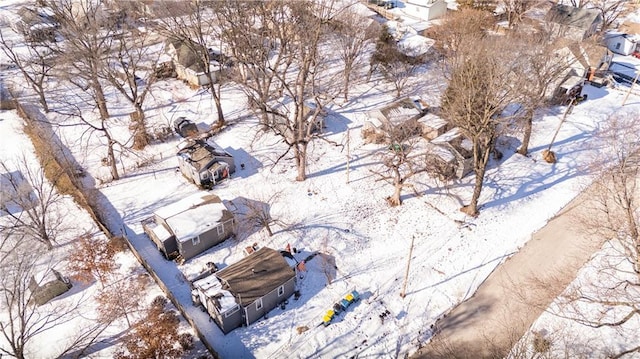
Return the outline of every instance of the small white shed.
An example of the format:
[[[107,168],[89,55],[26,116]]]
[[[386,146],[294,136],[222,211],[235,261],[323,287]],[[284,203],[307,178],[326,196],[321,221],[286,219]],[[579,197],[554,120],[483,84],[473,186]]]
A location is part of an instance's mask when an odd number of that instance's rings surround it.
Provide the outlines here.
[[[623,33],[615,33],[613,34],[607,34],[604,39],[608,49],[617,54],[624,55],[630,55],[634,52],[639,50],[639,36],[635,35],[631,35]]]

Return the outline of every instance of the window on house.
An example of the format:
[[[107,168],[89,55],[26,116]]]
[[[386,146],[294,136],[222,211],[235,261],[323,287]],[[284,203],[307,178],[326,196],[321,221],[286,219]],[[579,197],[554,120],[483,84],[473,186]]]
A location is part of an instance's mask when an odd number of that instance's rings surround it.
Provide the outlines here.
[[[223,234],[224,232],[224,226],[225,225],[221,224],[217,227],[217,232],[219,236]]]
[[[258,310],[262,309],[263,305],[262,298],[261,298],[256,301],[256,310]]]
[[[278,289],[278,297],[282,296],[284,293],[284,286],[280,286]]]
[[[199,236],[197,237],[192,238],[192,243],[194,246],[199,244],[200,243],[200,239]]]
[[[616,50],[619,50],[621,46],[621,43],[616,43]]]

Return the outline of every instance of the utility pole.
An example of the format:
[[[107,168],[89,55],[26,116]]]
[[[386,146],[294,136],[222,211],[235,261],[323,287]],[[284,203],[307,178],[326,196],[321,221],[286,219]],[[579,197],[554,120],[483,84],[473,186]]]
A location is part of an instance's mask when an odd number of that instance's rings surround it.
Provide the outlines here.
[[[350,181],[349,177],[350,167],[350,128],[348,128],[347,133],[347,138],[346,142],[347,150],[346,172],[346,183],[348,184]]]
[[[414,243],[415,236],[412,236],[411,245],[409,250],[409,254],[407,259],[407,263],[402,290],[400,294],[401,298],[405,298],[406,294],[406,289],[409,273],[412,254]]]

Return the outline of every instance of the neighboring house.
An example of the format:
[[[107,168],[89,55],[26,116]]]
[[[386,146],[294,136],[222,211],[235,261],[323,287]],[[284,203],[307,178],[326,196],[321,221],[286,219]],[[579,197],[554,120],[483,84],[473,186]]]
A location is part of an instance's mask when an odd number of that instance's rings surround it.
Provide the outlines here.
[[[53,269],[50,270],[43,274],[32,276],[29,283],[28,287],[31,293],[30,301],[39,306],[44,304],[56,297],[68,291],[73,286],[69,278],[62,276],[61,273]]]
[[[624,33],[611,33],[604,36],[604,41],[608,49],[617,54],[624,55],[630,55],[636,52],[640,52],[640,36],[636,35],[632,35]]]
[[[219,77],[221,72],[221,67],[219,63],[213,59],[218,57],[215,52],[199,44],[189,40],[168,39],[165,44],[165,51],[171,56],[178,79],[181,79],[194,86],[204,86],[209,84],[213,79],[213,83],[217,83]],[[205,52],[209,52],[211,61],[209,65],[209,74],[206,73],[202,60]]]
[[[551,103],[560,104],[569,104],[573,98],[580,95],[585,81],[588,80],[595,84],[599,81],[596,77],[596,74],[600,74],[607,70],[609,65],[610,57],[607,50],[604,46],[586,46],[589,44],[580,44],[574,43],[556,50],[555,54],[558,60],[566,63],[567,67],[550,82],[545,93],[545,100]]]
[[[428,159],[436,161],[441,164],[442,174],[445,179],[450,177],[461,179],[473,171],[473,160],[472,143],[462,135],[459,128],[456,127],[430,141],[430,145],[433,146],[430,151],[431,157]]]
[[[281,253],[273,249],[264,247],[250,254],[243,259],[211,275],[193,282],[192,298],[195,304],[201,304],[225,334],[243,325],[249,325],[263,317],[270,311],[285,301],[295,292],[296,278],[296,272],[287,262]]]
[[[19,170],[4,173],[0,173],[0,217],[8,214],[18,216],[21,212],[35,208],[39,204],[39,200],[31,184],[27,181]]]
[[[18,16],[9,21],[13,30],[23,35],[29,41],[55,41],[55,32],[59,25],[48,11],[43,8],[39,9],[28,7],[23,7],[16,12]]]
[[[294,138],[295,134],[290,130],[297,125],[295,107],[295,103],[291,97],[286,95],[271,104],[271,114],[269,120],[271,121],[269,125],[287,138]],[[303,121],[306,125],[311,127],[309,132],[313,133],[322,131],[324,124],[324,118],[327,113],[322,109],[317,112],[317,107],[315,103],[310,101],[303,101],[302,112]]]
[[[187,15],[193,12],[193,7],[189,2],[183,1],[168,1],[146,0],[141,0],[137,1],[125,2],[132,4],[127,4],[135,9],[136,12],[151,19],[161,18],[169,16],[173,16],[178,17]]]
[[[213,186],[218,182],[229,177],[229,175],[235,173],[236,168],[234,160],[231,154],[219,148],[217,148],[209,141],[198,139],[187,142],[189,143],[177,152],[178,163],[180,171],[185,177],[199,186],[205,188],[209,188]]]
[[[428,105],[420,99],[415,97],[411,98],[406,97],[396,101],[381,108],[372,110],[367,112],[367,119],[364,124],[361,133],[366,142],[381,143],[389,141],[389,131],[394,130],[401,131],[408,136],[416,135],[420,135],[422,130],[419,121],[428,111]]]
[[[154,211],[153,216],[142,221],[143,228],[145,232],[163,254],[167,258],[183,260],[187,260],[197,255],[232,236],[235,230],[235,221],[233,213],[229,211],[219,197],[207,192],[201,192]]]
[[[552,34],[572,40],[580,42],[588,38],[597,33],[598,28],[602,21],[602,17],[601,12],[595,9],[579,8],[572,6],[560,4],[553,4],[547,13],[545,20]]]
[[[445,0],[405,0],[403,12],[427,21],[436,19],[440,18],[444,16],[447,10],[447,4]]]

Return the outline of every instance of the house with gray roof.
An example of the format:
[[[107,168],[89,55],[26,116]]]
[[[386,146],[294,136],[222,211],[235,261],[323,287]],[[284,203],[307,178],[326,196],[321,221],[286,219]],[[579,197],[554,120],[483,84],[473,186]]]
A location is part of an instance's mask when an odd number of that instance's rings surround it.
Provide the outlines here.
[[[220,181],[225,179],[235,172],[236,168],[234,159],[231,154],[215,145],[212,141],[208,140],[196,139],[189,142],[177,152],[178,166],[183,176],[202,188],[210,188]]]
[[[602,15],[597,9],[582,8],[561,4],[553,4],[548,11],[545,19],[548,29],[556,36],[561,37],[580,42],[588,38],[597,33],[599,27],[602,22]]]
[[[287,262],[281,252],[263,246],[239,261],[215,273],[193,282],[192,298],[195,304],[202,305],[224,333],[228,333],[234,329],[243,325],[249,325],[261,318],[286,300],[295,292],[296,272]]]

